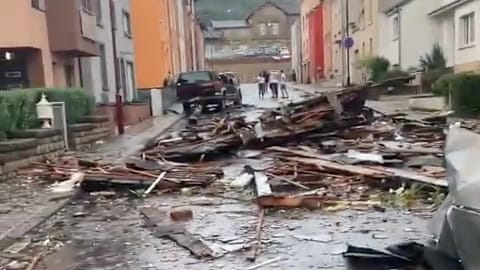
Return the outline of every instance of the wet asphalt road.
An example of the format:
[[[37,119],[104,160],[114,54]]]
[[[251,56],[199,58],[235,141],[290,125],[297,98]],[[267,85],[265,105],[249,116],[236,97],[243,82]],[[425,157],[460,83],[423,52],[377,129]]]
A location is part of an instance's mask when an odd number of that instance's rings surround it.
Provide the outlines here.
[[[249,251],[232,253],[214,260],[199,260],[191,256],[189,252],[171,241],[154,237],[149,230],[143,227],[143,220],[137,208],[144,206],[168,207],[183,206],[194,210],[194,219],[186,224],[189,230],[211,244],[235,246],[254,239],[257,220],[257,206],[249,200],[253,198],[253,190],[238,191],[225,189],[225,184],[233,180],[239,174],[244,164],[257,161],[231,158],[225,170],[226,175],[224,179],[205,190],[199,190],[192,195],[173,194],[155,195],[143,200],[133,199],[123,196],[107,198],[85,194],[62,210],[28,236],[33,241],[29,248],[33,250],[56,250],[51,255],[47,256],[37,269],[59,270],[106,269],[199,269],[245,269],[254,264],[246,260]],[[390,209],[383,213],[368,210],[360,211],[349,210],[337,213],[327,213],[322,211],[292,210],[287,211],[281,210],[267,212],[262,238],[263,244],[256,264],[280,256],[282,260],[258,269],[349,269],[341,255],[346,243],[379,247],[407,240],[423,241],[428,239],[428,235],[425,231],[429,213],[413,213],[400,209]],[[245,85],[243,89],[244,103],[266,108],[278,106],[278,102],[268,98],[262,101],[258,101],[256,85]],[[290,91],[293,99],[300,99],[303,93]],[[316,241],[300,240],[306,236],[316,238]],[[169,131],[181,127],[184,123],[180,122]],[[251,112],[248,117],[253,117],[257,113]]]

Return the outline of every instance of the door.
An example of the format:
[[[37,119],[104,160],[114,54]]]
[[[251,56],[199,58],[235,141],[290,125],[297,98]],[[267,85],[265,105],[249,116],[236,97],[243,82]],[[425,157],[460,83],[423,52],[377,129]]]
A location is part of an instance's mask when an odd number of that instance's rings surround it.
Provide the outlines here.
[[[27,67],[25,62],[21,60],[0,60],[0,89],[25,88],[29,87],[28,75],[27,72]]]
[[[136,91],[134,73],[134,68],[133,63],[129,62],[127,62],[126,69],[126,83],[127,93],[127,97],[131,100],[136,98]]]

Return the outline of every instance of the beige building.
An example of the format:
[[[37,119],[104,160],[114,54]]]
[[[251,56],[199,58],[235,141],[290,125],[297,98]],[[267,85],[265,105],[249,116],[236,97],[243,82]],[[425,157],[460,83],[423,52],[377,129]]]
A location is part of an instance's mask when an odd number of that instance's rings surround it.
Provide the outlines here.
[[[349,30],[354,41],[354,45],[350,52],[351,52],[350,62],[352,82],[358,84],[365,83],[368,78],[366,73],[360,64],[362,60],[368,57],[378,55],[378,42],[379,38],[378,17],[379,10],[378,9],[379,0],[354,0],[349,2],[349,13],[350,21]]]

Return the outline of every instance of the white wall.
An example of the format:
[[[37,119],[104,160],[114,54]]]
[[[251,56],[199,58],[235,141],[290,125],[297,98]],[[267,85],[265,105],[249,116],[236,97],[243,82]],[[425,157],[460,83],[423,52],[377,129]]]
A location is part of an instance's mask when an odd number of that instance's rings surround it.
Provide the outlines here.
[[[431,18],[428,13],[431,9],[432,0],[413,0],[405,3],[396,13],[390,14],[380,14],[379,19],[379,49],[380,55],[388,58],[393,66],[397,64],[403,69],[407,69],[411,67],[418,67],[420,57],[430,52],[432,48],[435,44],[440,42],[442,27],[439,23]],[[399,16],[400,26],[400,34],[399,39],[394,39],[394,28],[393,24],[395,16]]]
[[[103,89],[102,81],[101,62],[100,57],[94,57],[82,58],[81,62],[82,64],[82,75],[84,87],[92,93],[98,103],[106,102],[106,103],[115,101],[115,95],[116,89],[114,67],[113,47],[111,31],[110,10],[109,5],[109,1],[100,1],[101,5],[101,15],[102,13],[101,25],[97,27],[97,41],[105,46],[107,69],[107,85],[108,89]]]
[[[300,19],[298,19],[292,24],[291,29],[291,43],[292,53],[291,51],[292,57],[292,69],[296,70],[297,78],[301,78],[301,67],[302,57],[301,53],[302,47],[301,30],[300,23]]]
[[[132,32],[131,36],[126,35],[124,31],[123,16],[123,12],[127,12],[130,16],[130,20],[132,21],[131,8],[131,0],[118,0],[114,3],[116,3],[117,32],[116,38],[117,40],[117,47],[118,57],[123,60],[123,67],[124,68],[120,67],[120,72],[124,71],[125,80],[124,78],[126,86],[122,84],[124,95],[123,99],[126,101],[130,101],[136,97],[136,85],[135,72],[133,72],[133,75],[128,73],[128,63],[132,63],[135,69],[134,45],[133,44],[133,25],[130,26]]]
[[[456,44],[455,55],[455,65],[463,64],[480,60],[480,50],[479,46],[480,34],[480,0],[475,0],[461,6],[456,9],[454,14],[455,22],[455,39],[450,42]],[[475,11],[475,43],[467,48],[463,48],[460,43],[460,18],[465,15],[470,13]]]

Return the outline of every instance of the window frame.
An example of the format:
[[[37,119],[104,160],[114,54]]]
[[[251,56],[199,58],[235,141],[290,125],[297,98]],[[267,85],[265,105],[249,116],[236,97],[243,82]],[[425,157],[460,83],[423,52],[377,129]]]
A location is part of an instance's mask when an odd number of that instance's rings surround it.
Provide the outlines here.
[[[266,36],[267,34],[267,24],[265,23],[259,23],[258,25],[259,35],[262,36]]]
[[[83,10],[91,14],[95,14],[94,4],[91,2],[95,0],[81,0],[81,6]],[[99,1],[101,0],[97,0],[95,1]]]
[[[37,10],[44,12],[46,11],[46,4],[45,0],[31,0],[31,7]]]
[[[399,39],[400,37],[400,18],[398,14],[396,14],[392,16],[392,33],[393,39],[394,41]]]
[[[125,10],[123,10],[122,13],[122,26],[125,37],[132,38],[132,31],[131,16],[129,12]]]
[[[271,23],[271,34],[274,36],[279,36],[280,34],[280,23],[278,22],[275,22]]]
[[[475,32],[475,12],[470,12],[459,17],[459,48],[467,48],[475,45],[475,37],[476,39]]]

